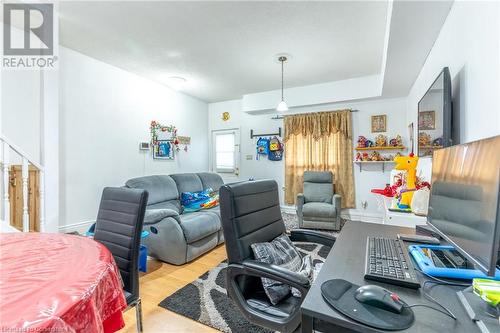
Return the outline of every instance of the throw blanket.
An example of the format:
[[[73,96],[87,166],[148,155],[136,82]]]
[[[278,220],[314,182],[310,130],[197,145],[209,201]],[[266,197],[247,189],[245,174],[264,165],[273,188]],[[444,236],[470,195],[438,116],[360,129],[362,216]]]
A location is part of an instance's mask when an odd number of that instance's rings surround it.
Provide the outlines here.
[[[208,209],[217,206],[219,203],[219,197],[218,193],[211,188],[202,191],[196,192],[183,192],[181,195],[181,203],[184,207],[184,212],[193,212],[198,211],[202,209]]]

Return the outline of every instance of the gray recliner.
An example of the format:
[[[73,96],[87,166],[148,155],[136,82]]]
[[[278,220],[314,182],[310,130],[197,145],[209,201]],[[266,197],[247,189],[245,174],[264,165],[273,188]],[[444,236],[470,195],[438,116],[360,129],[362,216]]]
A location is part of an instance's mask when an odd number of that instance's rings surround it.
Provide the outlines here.
[[[303,178],[304,181],[303,192],[297,195],[297,213],[299,224],[299,228],[322,229],[335,230],[340,230],[341,226],[340,211],[341,213],[341,196],[334,193],[334,178],[332,172],[326,171],[327,172],[305,171]]]

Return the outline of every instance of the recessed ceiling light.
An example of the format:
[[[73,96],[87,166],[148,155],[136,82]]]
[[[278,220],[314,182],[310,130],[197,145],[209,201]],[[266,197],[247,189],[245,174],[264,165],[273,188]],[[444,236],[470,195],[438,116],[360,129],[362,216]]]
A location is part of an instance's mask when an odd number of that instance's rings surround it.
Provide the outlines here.
[[[187,81],[185,78],[178,76],[172,76],[167,78],[165,84],[169,86],[171,88],[178,91],[179,90],[181,90],[185,85]]]

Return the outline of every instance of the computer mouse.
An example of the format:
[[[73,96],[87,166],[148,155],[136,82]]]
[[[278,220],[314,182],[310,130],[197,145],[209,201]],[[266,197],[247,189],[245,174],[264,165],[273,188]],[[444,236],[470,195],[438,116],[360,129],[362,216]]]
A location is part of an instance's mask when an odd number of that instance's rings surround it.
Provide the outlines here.
[[[401,300],[398,295],[387,290],[386,289],[376,285],[366,285],[358,288],[355,292],[355,298],[360,302],[366,304],[385,310],[398,314],[402,312],[404,304]]]

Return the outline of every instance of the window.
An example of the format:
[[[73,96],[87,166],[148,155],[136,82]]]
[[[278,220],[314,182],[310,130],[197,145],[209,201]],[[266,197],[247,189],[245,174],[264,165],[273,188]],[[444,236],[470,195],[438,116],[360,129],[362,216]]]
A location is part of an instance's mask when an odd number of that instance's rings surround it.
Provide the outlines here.
[[[234,173],[236,169],[236,132],[232,131],[223,131],[225,132],[215,133],[214,137],[215,145],[215,171],[218,172]]]

